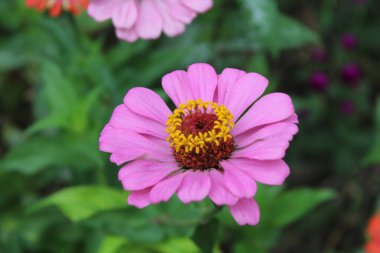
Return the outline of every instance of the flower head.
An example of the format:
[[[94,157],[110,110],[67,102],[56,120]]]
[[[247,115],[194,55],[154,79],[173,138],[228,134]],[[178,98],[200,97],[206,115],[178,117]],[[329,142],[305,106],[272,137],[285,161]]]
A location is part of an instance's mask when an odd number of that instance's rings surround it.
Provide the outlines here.
[[[258,205],[253,198],[257,188],[257,182],[272,185],[281,185],[289,174],[289,168],[283,160],[290,141],[298,130],[298,121],[290,97],[282,93],[272,93],[261,98],[268,84],[268,80],[257,73],[248,73],[235,69],[225,69],[219,76],[209,64],[192,64],[187,71],[178,70],[164,76],[162,80],[163,88],[177,108],[172,112],[158,94],[146,88],[133,88],[126,94],[123,104],[116,107],[110,120],[103,130],[100,137],[100,150],[111,153],[111,161],[119,165],[125,164],[119,172],[119,179],[126,190],[131,191],[127,203],[140,208],[156,203],[168,201],[175,193],[183,203],[200,201],[208,197],[217,205],[227,205],[236,221],[241,225],[254,225],[258,223],[260,214]]]
[[[318,72],[314,72],[310,77],[310,79],[309,81],[312,88],[318,91],[324,91],[329,85],[329,77],[326,73],[321,71],[316,71]]]
[[[379,253],[380,251],[380,213],[379,213],[375,215],[370,219],[370,220],[367,227],[367,231],[366,231],[369,238],[369,240],[365,246],[366,253]]]
[[[341,45],[344,49],[349,50],[355,49],[357,47],[358,41],[357,37],[353,34],[349,33],[342,35],[340,39]]]
[[[359,66],[357,64],[353,63],[348,63],[343,66],[341,70],[341,74],[343,81],[344,81],[349,84],[353,85],[357,85],[359,82],[361,78],[361,70]]]
[[[365,253],[380,253],[380,241],[376,241],[372,240],[372,241],[367,242],[365,246]]]
[[[171,37],[176,36],[184,32],[186,25],[192,22],[198,13],[203,13],[210,9],[213,3],[212,0],[91,0],[88,11],[89,15],[99,22],[111,19],[116,29],[116,34],[118,38],[131,42],[135,42],[138,38],[147,39],[156,39],[160,36],[162,32]]]
[[[380,213],[374,215],[370,220],[367,227],[367,233],[370,238],[370,239],[375,240],[380,242]]]
[[[88,0],[26,0],[26,4],[28,7],[32,7],[40,11],[47,9],[51,10],[50,11],[50,15],[53,16],[59,16],[63,10],[71,12],[75,14],[79,14],[82,10],[86,9],[88,4]]]

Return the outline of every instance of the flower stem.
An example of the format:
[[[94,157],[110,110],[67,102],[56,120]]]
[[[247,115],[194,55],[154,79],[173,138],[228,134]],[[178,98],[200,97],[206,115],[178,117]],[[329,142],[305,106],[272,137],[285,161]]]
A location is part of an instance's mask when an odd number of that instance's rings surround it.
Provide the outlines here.
[[[95,165],[96,170],[96,174],[98,183],[100,185],[105,186],[107,185],[107,181],[106,178],[105,173],[102,167],[96,166]]]
[[[219,206],[214,204],[214,205],[213,209],[209,212],[205,214],[201,221],[201,223],[206,223],[208,222],[213,218],[220,212],[223,210],[224,206]]]

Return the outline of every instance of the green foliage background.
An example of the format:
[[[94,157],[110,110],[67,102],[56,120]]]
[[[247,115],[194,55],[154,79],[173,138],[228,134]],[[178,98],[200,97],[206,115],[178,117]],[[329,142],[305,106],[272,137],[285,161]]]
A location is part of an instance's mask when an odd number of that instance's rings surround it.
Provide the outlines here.
[[[35,252],[82,252],[89,253],[146,252],[161,253],[232,252],[236,253],[295,252],[360,252],[365,239],[364,229],[368,218],[375,210],[380,190],[379,166],[380,160],[380,87],[379,60],[380,30],[379,2],[375,0],[358,5],[348,0],[301,1],[283,0],[216,0],[212,10],[196,19],[181,36],[171,39],[164,37],[156,41],[142,41],[132,44],[116,40],[111,23],[96,23],[85,14],[75,17],[69,15],[53,18],[26,8],[22,0],[0,1],[0,252],[8,253]],[[300,132],[293,142],[287,156],[287,162],[291,165],[292,173],[285,187],[260,187],[257,196],[262,215],[261,224],[255,227],[239,227],[231,218],[226,208],[218,213],[216,219],[209,219],[214,207],[207,201],[186,206],[175,199],[168,203],[138,210],[126,204],[126,195],[117,179],[117,167],[108,162],[107,155],[98,151],[98,136],[116,105],[120,104],[127,90],[136,86],[150,87],[168,100],[160,85],[160,78],[171,70],[182,69],[194,62],[209,62],[220,72],[223,68],[234,67],[263,74],[271,80],[269,92],[276,90],[289,93],[294,100],[300,119]],[[357,62],[364,72],[360,84],[353,87],[342,82],[339,73],[341,66],[347,62]],[[309,87],[308,78],[314,70],[323,70],[330,75],[330,86],[326,92],[318,92]],[[346,32],[355,33],[359,39],[359,48],[346,53],[339,44],[339,36]],[[322,63],[312,62],[309,52],[315,47],[324,47],[328,53],[328,59]],[[341,112],[341,103],[348,100],[354,104],[354,111],[348,115]]]

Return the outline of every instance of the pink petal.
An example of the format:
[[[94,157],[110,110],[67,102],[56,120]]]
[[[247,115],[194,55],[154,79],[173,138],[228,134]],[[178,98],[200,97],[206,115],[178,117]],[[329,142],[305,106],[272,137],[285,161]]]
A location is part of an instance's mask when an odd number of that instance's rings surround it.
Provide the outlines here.
[[[198,12],[204,12],[208,10],[212,7],[213,4],[212,0],[182,0],[182,3],[187,7]]]
[[[129,195],[128,200],[128,204],[134,206],[138,208],[142,208],[146,207],[151,204],[149,197],[150,188],[139,191],[132,191]]]
[[[163,27],[163,20],[155,4],[154,0],[143,0],[145,1],[140,1],[139,12],[135,26],[137,34],[144,39],[155,39],[159,37],[162,31]]]
[[[168,135],[165,130],[166,126],[153,120],[139,115],[133,112],[124,104],[123,104],[116,107],[113,113],[109,124],[114,128],[118,128],[127,130],[146,135],[150,135],[162,139],[166,139]]]
[[[211,183],[211,188],[209,194],[210,199],[216,204],[219,205],[235,205],[238,200],[238,198],[231,193],[227,188],[227,187],[224,182],[224,176],[219,171],[215,170],[211,170],[209,174],[210,175]]]
[[[150,193],[150,199],[152,203],[156,203],[163,202],[161,201],[167,202],[177,190],[180,185],[181,185],[183,178],[185,175],[185,173],[180,173],[178,174],[163,180],[157,184],[153,187]]]
[[[185,28],[185,24],[182,22],[172,17],[170,13],[170,10],[167,3],[164,1],[156,1],[155,3],[157,8],[160,12],[163,19],[163,31],[170,37],[176,36],[184,32]]]
[[[224,104],[228,97],[231,97],[232,90],[235,88],[235,84],[239,78],[240,79],[243,76],[247,74],[246,72],[241,70],[230,68],[225,68],[219,77],[217,89],[218,98],[217,100],[219,104]]]
[[[225,160],[221,162],[221,164],[224,170],[224,173],[225,183],[228,188],[233,194],[239,198],[250,198],[254,196],[256,192],[257,188],[255,181],[239,170],[235,169],[235,166],[229,160]]]
[[[297,124],[299,123],[298,121],[298,117],[296,113],[295,113],[289,117],[285,120],[284,121],[284,122]]]
[[[172,100],[177,107],[182,103],[184,104],[189,100],[193,100],[197,99],[193,96],[191,88],[187,74],[187,72],[180,70],[176,70],[178,71],[175,71],[165,75],[162,79],[162,85],[164,90]]]
[[[294,109],[291,98],[287,95],[282,93],[273,93],[265,96],[258,100],[250,109],[237,123],[232,132],[233,135],[236,136],[248,130],[258,126],[273,123],[278,122],[285,119],[289,117],[294,114]]]
[[[244,198],[239,200],[237,204],[233,206],[229,206],[230,211],[232,215],[238,224],[242,226],[245,225],[250,225],[254,226],[258,224],[260,219],[260,212],[259,207],[256,201],[252,199],[251,199]]]
[[[112,153],[111,157],[111,161],[119,165],[137,158],[143,155],[147,159],[152,159],[165,162],[169,162],[174,160],[168,143],[166,142],[159,141],[153,138],[145,137],[129,130],[113,128],[108,123],[103,130],[99,138],[100,150],[107,152]]]
[[[119,180],[122,182],[124,189],[129,190],[141,190],[154,185],[159,182],[172,172],[178,169],[178,165],[174,162],[170,163],[162,163],[154,161],[144,160],[136,160],[138,161],[133,161],[124,166],[119,172],[118,175]]]
[[[281,122],[267,125],[249,130],[235,137],[235,142],[239,149],[247,146],[255,142],[274,137],[279,138],[283,138],[284,140],[291,141],[293,137],[298,131],[297,125],[283,121]]]
[[[285,155],[285,150],[289,147],[289,143],[286,139],[279,137],[274,137],[262,140],[261,140],[241,149],[234,151],[231,157],[233,158],[244,157],[259,160],[275,160],[282,159]]]
[[[178,197],[183,203],[187,204],[193,201],[200,201],[204,199],[208,194],[210,190],[211,185],[211,181],[207,172],[195,171],[189,171],[183,180],[177,192]]]
[[[114,8],[118,8],[118,1],[116,0],[91,0],[88,9],[88,14],[97,21],[100,22],[104,21],[111,18],[113,13]]]
[[[188,69],[188,75],[190,83],[193,93],[194,97],[198,99],[209,102],[213,100],[214,95],[217,85],[218,76],[217,75],[214,68],[208,64],[202,63],[192,64]]]
[[[171,16],[179,21],[180,21],[186,24],[189,24],[195,17],[197,15],[195,11],[191,10],[183,5],[180,1],[176,0],[167,0],[164,2],[168,5],[169,11]]]
[[[141,137],[137,134],[126,130],[127,135],[123,135],[119,136],[118,133],[121,131],[116,131],[109,125],[110,124],[106,125],[101,134],[99,140],[100,151],[112,153],[111,161],[119,165],[123,163],[137,158],[145,154],[146,150],[140,147],[138,148],[132,148],[142,140],[138,138]],[[130,152],[122,152],[122,150],[126,150],[130,148]],[[137,138],[137,143],[135,142]]]
[[[240,170],[254,180],[264,184],[271,185],[282,185],[286,178],[289,176],[290,172],[288,165],[282,160],[265,161],[261,161],[253,160],[245,158],[232,158],[228,161],[232,164],[236,170]]]
[[[135,30],[134,29],[130,29],[116,28],[116,35],[119,39],[124,40],[125,40],[132,43],[133,42],[137,41],[138,37],[138,36]]]
[[[118,6],[117,8],[114,8],[112,18],[113,23],[116,27],[120,28],[129,29],[135,24],[137,17],[137,8],[135,0],[117,0],[119,1]]]
[[[231,112],[234,116],[235,121],[239,118],[244,111],[258,98],[263,94],[266,89],[268,85],[268,80],[264,77],[256,73],[249,73],[239,78],[235,83],[229,82],[232,87],[228,87],[223,103]]]
[[[165,125],[169,115],[172,113],[160,96],[151,90],[146,88],[138,87],[130,90],[124,98],[124,102],[130,110],[140,115],[154,120],[164,125]]]

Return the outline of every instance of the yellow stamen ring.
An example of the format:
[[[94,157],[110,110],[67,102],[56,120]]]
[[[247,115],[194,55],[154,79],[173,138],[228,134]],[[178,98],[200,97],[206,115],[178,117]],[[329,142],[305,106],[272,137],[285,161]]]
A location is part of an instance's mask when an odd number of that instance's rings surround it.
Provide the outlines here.
[[[234,125],[233,120],[233,116],[229,110],[223,105],[219,105],[214,102],[205,102],[201,99],[196,100],[190,100],[185,104],[180,104],[178,108],[174,110],[173,114],[170,115],[166,123],[166,132],[170,135],[167,139],[175,152],[180,152],[188,153],[194,151],[198,155],[201,151],[206,152],[209,146],[219,146],[221,142],[225,142],[229,139],[232,139],[230,132]],[[196,133],[187,133],[181,129],[185,117],[200,112],[206,114],[216,115],[213,128],[206,131],[200,131]]]

